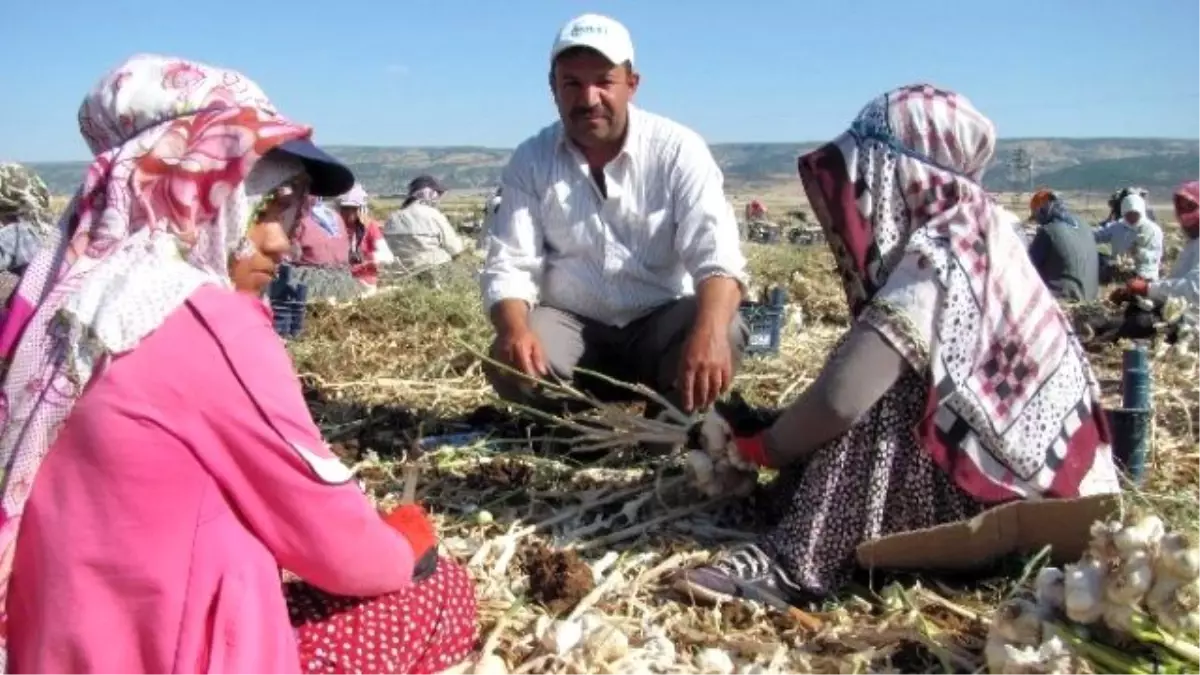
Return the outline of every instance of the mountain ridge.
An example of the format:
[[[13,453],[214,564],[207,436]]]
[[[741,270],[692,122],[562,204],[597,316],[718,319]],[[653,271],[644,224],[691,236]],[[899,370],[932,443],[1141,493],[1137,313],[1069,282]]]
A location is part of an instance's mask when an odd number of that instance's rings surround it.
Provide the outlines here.
[[[1015,138],[998,140],[995,157],[984,178],[985,187],[999,191],[1029,188],[1028,176],[1011,170],[1008,163],[1016,150],[1023,150],[1033,159],[1033,184],[1074,191],[1107,192],[1130,183],[1153,189],[1168,188],[1200,172],[1200,141],[1195,139],[1106,137],[1102,138]],[[349,165],[370,193],[383,196],[402,193],[408,181],[420,173],[433,174],[450,189],[485,189],[495,185],[513,149],[466,145],[421,147],[408,146],[327,145],[325,149]],[[791,143],[717,143],[709,144],[731,190],[743,190],[794,179],[797,156],[822,144],[815,141]],[[87,164],[83,162],[29,162],[29,166],[41,175],[54,194],[70,194],[80,182]]]

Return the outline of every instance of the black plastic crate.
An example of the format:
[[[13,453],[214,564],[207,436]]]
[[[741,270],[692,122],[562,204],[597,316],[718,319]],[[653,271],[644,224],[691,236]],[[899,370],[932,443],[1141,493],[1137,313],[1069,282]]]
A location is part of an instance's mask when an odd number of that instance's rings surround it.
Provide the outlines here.
[[[748,337],[745,353],[750,355],[759,354],[775,354],[779,352],[783,326],[786,314],[786,295],[783,289],[777,287],[770,292],[768,303],[742,302],[739,308],[739,312],[748,330]]]

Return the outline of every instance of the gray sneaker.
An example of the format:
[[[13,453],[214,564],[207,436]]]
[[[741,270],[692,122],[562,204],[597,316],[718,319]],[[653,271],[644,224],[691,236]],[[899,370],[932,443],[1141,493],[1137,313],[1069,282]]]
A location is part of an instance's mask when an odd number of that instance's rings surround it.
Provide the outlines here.
[[[799,585],[792,581],[770,556],[753,544],[745,544],[727,550],[719,554],[711,564],[681,573],[673,585],[676,590],[688,596],[711,602],[738,600],[748,600],[760,602],[776,607],[799,606],[809,597]]]

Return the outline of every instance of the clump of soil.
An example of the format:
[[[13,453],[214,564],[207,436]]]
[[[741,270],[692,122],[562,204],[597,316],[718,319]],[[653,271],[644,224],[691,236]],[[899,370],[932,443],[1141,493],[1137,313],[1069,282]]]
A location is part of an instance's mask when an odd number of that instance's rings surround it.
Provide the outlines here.
[[[760,623],[757,618],[753,609],[745,603],[721,603],[719,610],[723,624],[728,627],[735,630],[745,630],[756,626]]]
[[[595,584],[590,567],[578,555],[575,551],[555,551],[543,545],[539,545],[526,553],[523,562],[524,571],[529,575],[531,598],[546,607],[547,611],[556,615],[566,613],[594,588]]]
[[[466,477],[466,486],[473,490],[484,490],[490,488],[504,489],[513,487],[528,486],[533,480],[533,469],[529,465],[507,460],[496,460],[479,466]]]

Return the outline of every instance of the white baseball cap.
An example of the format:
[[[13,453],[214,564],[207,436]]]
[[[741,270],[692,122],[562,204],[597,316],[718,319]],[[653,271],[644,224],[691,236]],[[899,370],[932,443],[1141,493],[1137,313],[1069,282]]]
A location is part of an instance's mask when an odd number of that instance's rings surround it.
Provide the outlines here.
[[[550,57],[552,62],[563,51],[576,47],[586,47],[598,52],[614,64],[634,63],[634,48],[629,31],[619,22],[608,17],[596,14],[584,14],[571,20],[561,29],[553,45]]]

